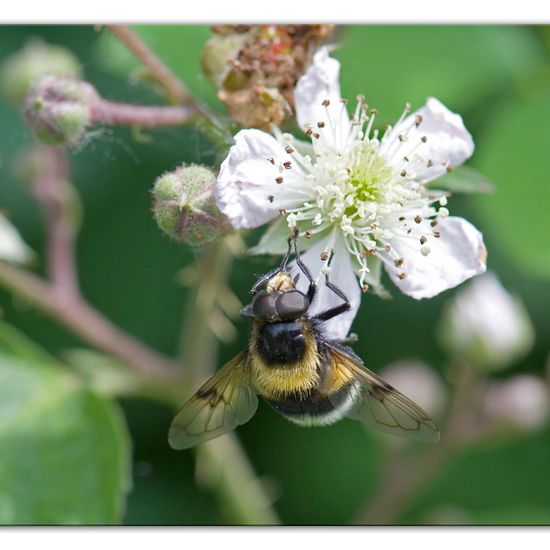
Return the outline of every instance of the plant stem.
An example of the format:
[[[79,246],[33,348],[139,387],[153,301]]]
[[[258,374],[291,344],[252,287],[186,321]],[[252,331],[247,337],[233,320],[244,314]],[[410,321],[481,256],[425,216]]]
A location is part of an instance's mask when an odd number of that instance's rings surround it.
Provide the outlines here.
[[[62,150],[50,147],[39,148],[47,161],[43,163],[43,168],[32,183],[33,193],[41,205],[45,215],[47,236],[46,253],[49,279],[55,287],[67,294],[78,295],[78,281],[74,259],[74,252],[76,236],[76,230],[74,214],[71,210],[74,205],[71,200],[71,191],[67,181],[69,170],[67,158]]]
[[[194,389],[216,370],[217,352],[217,341],[213,332],[210,327],[210,320],[217,305],[218,298],[225,285],[226,277],[230,270],[233,257],[228,241],[235,237],[231,235],[204,246],[200,257],[197,261],[198,280],[197,284],[188,297],[186,309],[187,314],[184,321],[179,355],[186,366],[186,371],[190,385],[190,391]]]
[[[161,106],[145,106],[111,102],[101,98],[92,104],[91,109],[91,123],[102,123],[112,125],[123,125],[127,126],[136,125],[146,127],[181,125],[189,121],[190,118],[198,112],[194,108],[187,106],[175,106],[171,107]]]
[[[257,525],[278,523],[277,515],[271,506],[271,500],[260,480],[256,476],[248,459],[235,434],[227,434],[197,448],[196,454],[197,480],[213,491],[221,504],[230,523]],[[202,257],[197,262],[197,287],[189,297],[186,310],[187,314],[183,327],[181,353],[186,366],[186,373],[193,384],[187,387],[192,391],[216,370],[218,341],[210,326],[210,321],[214,308],[218,308],[218,300],[225,290],[225,282],[230,269],[235,249],[240,238],[238,235],[231,235],[214,242],[203,249]]]
[[[215,134],[224,135],[226,139],[231,136],[226,126],[204,105],[192,96],[183,82],[169,68],[147,45],[138,35],[127,26],[123,25],[107,25],[107,27],[133,54],[149,71],[151,75],[163,88],[169,102],[175,105],[186,105],[191,111],[201,115],[209,130]]]
[[[32,304],[56,319],[70,330],[92,345],[113,355],[132,367],[138,374],[164,379],[170,378],[181,379],[181,370],[174,362],[155,352],[114,325],[100,313],[95,310],[78,295],[67,293],[33,274],[0,260],[0,284],[16,294],[32,302]]]
[[[133,54],[149,71],[151,76],[163,87],[169,100],[174,104],[185,104],[194,102],[185,85],[145,43],[140,37],[127,26],[123,25],[107,25],[107,27]]]
[[[272,507],[272,501],[261,479],[257,477],[246,455],[235,434],[230,433],[205,444],[199,450],[197,458],[200,462],[197,467],[199,475],[205,476],[207,485],[213,485],[217,496],[225,512],[228,523],[243,525],[276,525],[280,523],[278,516]]]

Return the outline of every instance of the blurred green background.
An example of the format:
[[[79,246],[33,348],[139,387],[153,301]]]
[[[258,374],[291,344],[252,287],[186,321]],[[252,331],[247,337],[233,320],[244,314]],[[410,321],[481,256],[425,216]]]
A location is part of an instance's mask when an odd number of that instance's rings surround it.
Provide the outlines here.
[[[496,185],[495,194],[454,196],[450,201],[451,214],[467,217],[484,233],[489,254],[488,267],[497,273],[505,287],[522,298],[536,329],[536,342],[530,354],[499,377],[521,372],[544,375],[550,347],[550,247],[548,151],[550,144],[550,28],[509,26],[383,26],[350,26],[339,30],[336,56],[342,63],[341,78],[344,98],[363,93],[380,114],[380,123],[395,121],[407,100],[416,108],[432,95],[460,114],[475,138],[476,151],[470,163]],[[104,128],[84,146],[70,153],[73,180],[84,206],[83,226],[78,240],[78,262],[83,293],[106,316],[149,345],[169,355],[176,354],[187,290],[176,282],[176,273],[194,259],[194,253],[173,243],[160,233],[152,217],[150,191],[156,176],[184,162],[213,163],[216,151],[206,138],[191,127],[146,131],[151,140],[138,141],[129,129]],[[213,494],[195,485],[193,453],[171,451],[165,438],[174,410],[155,401],[128,397],[119,399],[123,419],[116,405],[82,389],[77,410],[97,409],[93,427],[76,426],[66,447],[82,458],[84,476],[74,465],[74,483],[106,485],[100,490],[89,486],[72,499],[61,472],[46,475],[37,443],[30,444],[1,436],[0,491],[20,492],[21,507],[14,509],[10,499],[0,498],[1,523],[219,524],[228,521]],[[258,414],[237,433],[256,471],[274,492],[276,510],[283,524],[347,524],[374,491],[385,456],[379,438],[349,420],[320,430],[294,427],[261,402]],[[532,434],[490,444],[480,444],[451,458],[446,468],[423,488],[395,521],[401,523],[433,522],[437,516],[472,523],[550,523],[550,431],[549,427]],[[434,336],[443,304],[454,290],[428,301],[416,302],[392,289],[394,300],[386,301],[367,294],[353,328],[361,338],[354,348],[374,372],[399,359],[421,359],[441,371],[446,359]],[[0,27],[0,62],[34,37],[69,48],[81,62],[84,75],[108,99],[128,102],[159,103],[145,83],[129,78],[138,64],[105,32],[87,26]],[[13,159],[31,137],[16,107],[3,100],[0,104],[0,206],[42,259],[43,240],[42,217],[36,204],[13,176]],[[140,26],[137,30],[200,98],[222,113],[213,88],[200,71],[199,54],[211,31],[207,26]],[[42,314],[0,289],[2,318],[58,358],[66,348],[83,347],[82,342]],[[229,279],[231,287],[243,302],[256,274],[270,268],[270,259],[243,257],[236,262]],[[126,445],[124,421],[131,437],[132,485],[125,500],[127,483],[123,456],[107,456],[112,449],[105,449],[110,424],[121,447]],[[238,340],[219,348],[220,365],[247,344],[249,324],[237,320]],[[17,361],[13,359],[12,374],[0,375],[0,398],[9,401],[10,381],[19,380]],[[30,495],[14,482],[15,474],[30,478],[41,501],[25,504]],[[30,426],[46,438],[56,420],[46,414]],[[32,381],[42,390],[47,387],[47,373]],[[93,461],[106,460],[108,472],[91,467]],[[260,231],[246,236],[249,244],[257,242]],[[49,457],[54,472],[59,459]]]

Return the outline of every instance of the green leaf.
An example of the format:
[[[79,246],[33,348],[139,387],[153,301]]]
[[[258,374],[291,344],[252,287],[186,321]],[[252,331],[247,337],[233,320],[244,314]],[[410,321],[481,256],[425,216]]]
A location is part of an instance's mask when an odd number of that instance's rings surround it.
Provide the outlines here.
[[[527,27],[497,26],[453,26],[449,25],[427,26],[380,26],[350,26],[341,39],[341,47],[332,54],[342,61],[341,78],[344,97],[352,98],[359,94],[365,94],[368,103],[377,108],[383,121],[393,124],[403,110],[406,101],[410,101],[414,109],[423,105],[429,96],[435,96],[454,110],[463,111],[476,104],[480,99],[514,86],[516,82],[545,63],[545,54],[535,36]]]
[[[550,86],[546,93],[534,96],[523,101],[506,102],[497,107],[485,130],[484,145],[480,147],[476,159],[476,165],[496,183],[495,195],[477,197],[475,203],[487,227],[486,233],[491,241],[490,245],[500,247],[503,253],[507,253],[517,266],[539,276],[550,277],[550,249],[548,242],[550,227],[548,220],[548,206],[550,202],[550,186],[548,182],[548,129],[550,125]]]
[[[110,524],[120,521],[124,508],[125,497],[130,485],[130,444],[124,420],[116,405],[84,387],[70,371],[46,360],[46,354],[24,353],[17,357],[0,351],[0,492],[0,524]]]
[[[4,322],[0,321],[0,351],[33,361],[47,364],[56,362],[56,360],[37,344],[30,340],[14,327]]]
[[[450,172],[446,174],[442,177],[432,182],[429,186],[437,189],[448,190],[452,192],[463,193],[490,193],[494,192],[495,188],[494,184],[488,181],[486,177],[476,170],[468,166],[460,166],[455,168]]]

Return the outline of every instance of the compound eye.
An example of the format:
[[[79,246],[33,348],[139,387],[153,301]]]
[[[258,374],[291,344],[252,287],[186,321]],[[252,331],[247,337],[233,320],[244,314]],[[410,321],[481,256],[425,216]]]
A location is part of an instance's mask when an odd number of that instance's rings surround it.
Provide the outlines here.
[[[277,317],[276,302],[275,297],[270,294],[263,292],[255,296],[252,303],[252,309],[254,316],[258,318],[265,319],[273,318]]]
[[[278,314],[281,319],[289,319],[296,318],[304,314],[310,306],[309,301],[305,295],[299,291],[295,290],[285,292],[278,297],[276,305]]]

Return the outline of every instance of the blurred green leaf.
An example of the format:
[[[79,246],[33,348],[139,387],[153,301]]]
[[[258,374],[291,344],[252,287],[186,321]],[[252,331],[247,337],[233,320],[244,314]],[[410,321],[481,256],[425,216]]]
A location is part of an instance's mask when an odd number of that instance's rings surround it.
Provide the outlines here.
[[[478,150],[476,165],[496,183],[495,195],[477,197],[475,204],[487,222],[488,232],[497,246],[507,253],[517,266],[540,276],[550,276],[550,248],[547,243],[550,232],[548,209],[550,202],[550,188],[547,168],[550,120],[550,87],[546,94],[538,94],[534,97],[502,103],[494,112],[486,127],[483,145]]]
[[[19,330],[5,322],[0,321],[0,352],[2,352],[32,361],[49,364],[54,363],[56,360],[41,347],[24,336]]]
[[[117,407],[111,402],[84,388],[71,372],[46,359],[35,352],[12,355],[0,351],[0,500],[0,524],[109,524],[118,522],[123,514],[125,497],[129,487],[130,444],[124,421]],[[14,352],[23,337],[13,347]]]
[[[468,166],[460,166],[455,168],[450,172],[446,174],[442,177],[432,182],[429,186],[438,189],[448,190],[452,192],[463,193],[490,193],[494,192],[494,184],[489,181],[485,176],[476,170]]]
[[[358,94],[365,94],[367,101],[378,109],[383,120],[393,124],[409,100],[415,109],[424,104],[428,96],[435,96],[454,110],[462,111],[469,108],[482,98],[514,86],[516,82],[546,61],[542,47],[527,27],[497,26],[452,26],[448,25],[428,26],[352,26],[347,29],[341,40],[341,46],[333,55],[342,61],[341,79],[344,97],[354,97]]]

